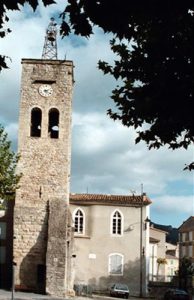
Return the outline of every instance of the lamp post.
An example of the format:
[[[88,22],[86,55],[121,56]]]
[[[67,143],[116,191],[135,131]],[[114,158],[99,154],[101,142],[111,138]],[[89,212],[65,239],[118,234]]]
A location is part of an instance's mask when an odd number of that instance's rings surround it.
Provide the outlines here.
[[[140,295],[139,295],[141,299],[143,295],[143,288],[142,284],[143,278],[143,264],[142,266],[143,260],[143,252],[142,254],[143,248],[142,246],[143,242],[143,226],[142,228],[143,222],[143,194],[142,192],[141,198],[140,215]]]
[[[15,263],[13,260],[12,267],[12,283],[11,296],[11,300],[12,300],[16,299],[14,298],[15,292]]]
[[[139,271],[138,269],[139,275],[139,297],[142,298],[143,296],[143,258],[145,254],[144,248],[143,245],[143,231],[144,229],[147,230],[147,223],[151,222],[147,215],[145,220],[143,220],[143,214],[144,198],[146,198],[147,200],[146,193],[141,192],[140,201],[138,201],[137,207],[139,208],[140,206],[140,220],[138,220],[138,222],[128,225],[130,226],[124,231],[126,232],[130,231],[134,229],[134,226],[132,225],[138,224],[139,226],[139,232],[140,236],[139,243]],[[149,202],[145,201],[145,205]],[[144,227],[143,225],[145,225],[145,229]],[[143,186],[142,189],[143,191]],[[134,194],[133,195],[134,197]],[[146,243],[147,245],[147,242]]]
[[[11,296],[11,300],[14,300],[15,299],[14,295],[15,297],[15,270],[16,262],[14,260],[14,256],[12,259],[12,281]],[[13,235],[13,240],[16,239],[15,235],[14,237]]]
[[[11,294],[11,300],[12,300],[16,299],[14,298],[15,290],[15,267],[16,263],[14,261],[13,253],[13,249],[14,239],[16,238],[13,234],[12,239],[12,277]],[[11,212],[12,218],[12,235],[13,233],[13,209],[15,201],[14,200],[15,191],[7,191],[6,190],[5,195],[8,199],[8,201],[14,201],[13,204]]]
[[[144,255],[143,238],[143,223],[144,223],[145,225],[145,229],[147,229],[147,223],[151,222],[150,221],[150,220],[147,216],[144,222],[143,222],[143,211],[144,197],[147,195],[142,191],[141,197],[140,210],[140,290],[139,297],[142,298],[143,296],[143,259]],[[143,191],[143,188],[142,189]]]

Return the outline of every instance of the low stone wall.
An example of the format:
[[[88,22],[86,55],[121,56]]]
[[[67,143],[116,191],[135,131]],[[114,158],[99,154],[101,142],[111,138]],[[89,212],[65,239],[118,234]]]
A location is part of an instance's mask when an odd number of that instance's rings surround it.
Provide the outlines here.
[[[174,280],[171,282],[149,282],[149,288],[148,286],[149,292],[149,296],[159,300],[159,299],[163,299],[163,297],[167,289],[168,290],[170,288],[179,288],[179,279],[178,277],[174,277]],[[193,290],[192,286],[188,286],[186,290],[191,296],[191,298],[193,294],[194,296],[194,288]]]

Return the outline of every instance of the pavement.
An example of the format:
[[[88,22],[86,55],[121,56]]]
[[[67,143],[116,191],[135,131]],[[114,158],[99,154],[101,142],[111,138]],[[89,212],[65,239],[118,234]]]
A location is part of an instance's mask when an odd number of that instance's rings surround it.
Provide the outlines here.
[[[113,300],[113,299],[117,300],[117,299],[121,300],[121,298],[113,298],[108,296],[96,295],[95,294],[89,297],[83,296],[77,296],[68,298],[55,297],[48,295],[44,295],[26,292],[21,292],[17,291],[12,294],[12,292],[11,291],[3,290],[0,289],[0,300],[70,300],[68,299],[77,300]],[[158,298],[145,298],[129,297],[128,300],[156,300],[160,298],[156,297]],[[192,300],[194,300],[194,296],[193,295]]]
[[[47,300],[47,299],[54,300],[59,300],[59,298],[55,298],[55,299],[50,296],[44,295],[34,294],[34,293],[16,292],[12,293],[11,291],[4,290],[0,290],[0,299],[3,300],[40,300],[38,299]]]
[[[17,291],[12,294],[12,292],[10,291],[4,290],[0,290],[0,300],[68,300],[66,299],[68,298],[55,297],[48,295],[42,295],[33,293],[21,292]],[[91,300],[89,299],[98,300],[111,300],[115,299],[116,300],[118,298],[114,298],[106,296],[92,295],[92,297],[78,296],[73,297],[67,299],[77,300]],[[155,300],[152,298],[142,298],[130,297],[127,299],[140,300],[144,299],[149,300]]]

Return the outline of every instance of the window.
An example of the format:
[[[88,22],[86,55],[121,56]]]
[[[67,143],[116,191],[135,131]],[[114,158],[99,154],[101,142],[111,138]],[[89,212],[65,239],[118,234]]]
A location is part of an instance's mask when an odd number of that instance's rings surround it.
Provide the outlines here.
[[[6,238],[6,223],[4,222],[0,222],[0,240],[5,240]]]
[[[189,232],[186,232],[185,235],[185,241],[189,241]]]
[[[77,210],[74,214],[74,229],[75,233],[82,234],[84,233],[84,214],[82,210],[81,209],[77,209]]]
[[[40,109],[36,107],[32,109],[31,114],[31,130],[30,135],[33,137],[40,137],[41,135],[41,127],[42,117],[42,113],[41,109]]]
[[[0,246],[0,264],[5,264],[6,260],[6,250],[5,246]]]
[[[121,235],[122,233],[122,216],[120,212],[119,211],[115,211],[112,216],[112,228],[111,230],[112,234],[117,235]]]
[[[184,233],[186,232],[182,233],[182,242],[185,242],[186,240],[186,233]]]
[[[122,254],[114,253],[109,255],[109,274],[112,275],[123,275],[123,256]]]
[[[191,258],[193,253],[192,252],[193,246],[191,245],[189,245],[188,254],[189,258],[190,256]]]
[[[181,253],[180,254],[182,255],[180,255],[182,259],[186,254],[186,246],[181,246]]]
[[[179,240],[181,243],[183,238],[182,237],[182,233],[179,233]]]
[[[56,140],[59,136],[59,112],[56,108],[52,108],[51,110],[50,108],[49,115],[49,119],[48,130],[50,138],[55,138]]]

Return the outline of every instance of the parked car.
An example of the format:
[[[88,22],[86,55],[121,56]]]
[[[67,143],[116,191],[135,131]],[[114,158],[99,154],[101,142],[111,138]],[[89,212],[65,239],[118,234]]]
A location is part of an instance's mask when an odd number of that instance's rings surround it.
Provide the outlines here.
[[[166,291],[164,296],[164,300],[190,300],[190,298],[189,294],[185,291],[181,289],[170,289]]]
[[[127,285],[125,284],[120,283],[116,283],[112,285],[110,289],[110,296],[118,297],[122,297],[127,299],[129,296],[129,289]]]

